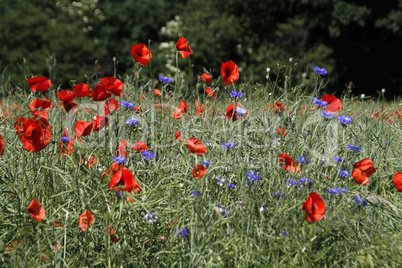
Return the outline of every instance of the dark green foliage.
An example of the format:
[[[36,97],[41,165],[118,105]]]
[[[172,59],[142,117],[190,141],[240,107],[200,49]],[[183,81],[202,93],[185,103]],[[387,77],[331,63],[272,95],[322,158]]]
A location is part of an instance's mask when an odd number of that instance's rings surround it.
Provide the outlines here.
[[[56,86],[60,84],[64,87],[69,87],[69,80],[75,80],[85,82],[84,74],[89,75],[93,74],[93,64],[97,57],[102,57],[105,51],[103,47],[95,43],[94,39],[88,37],[78,23],[73,21],[69,21],[57,16],[55,17],[51,14],[57,14],[57,8],[49,3],[45,4],[52,7],[43,9],[37,5],[20,1],[15,2],[11,1],[5,1],[5,7],[1,13],[2,21],[0,25],[0,43],[2,44],[0,48],[0,62],[2,66],[9,66],[9,72],[12,76],[12,81],[27,87],[25,80],[33,75],[38,76],[49,76]],[[53,63],[48,62],[49,58]]]
[[[260,83],[265,81],[266,68],[275,68],[277,64],[289,66],[298,63],[300,72],[293,74],[293,80],[302,82],[308,72],[317,65],[327,68],[332,78],[328,85],[340,94],[348,83],[352,94],[362,93],[378,96],[377,92],[383,88],[387,88],[387,95],[402,94],[402,81],[399,74],[402,62],[394,60],[401,57],[402,35],[402,1],[321,0],[285,1],[232,0],[224,1],[203,0],[175,1],[153,0],[149,1],[127,0],[78,1],[60,0],[56,1],[42,0],[5,0],[0,3],[2,19],[0,26],[1,33],[0,62],[3,70],[7,66],[13,81],[22,84],[26,74],[49,75],[49,67],[46,60],[52,55],[56,56],[57,62],[52,74],[55,84],[68,85],[70,80],[83,81],[84,75],[93,75],[93,64],[96,59],[100,61],[98,76],[113,76],[113,56],[118,59],[117,75],[132,74],[133,59],[130,53],[131,46],[140,43],[146,44],[153,52],[152,67],[153,79],[160,74],[171,74],[172,70],[166,66],[166,50],[159,47],[162,42],[171,42],[172,49],[181,35],[185,37],[194,51],[192,58],[194,80],[205,68],[218,78],[221,62],[233,60],[241,67],[240,80]],[[160,30],[175,17],[179,17],[180,29],[170,36]],[[150,75],[148,65],[142,72]],[[294,62],[287,63],[291,56]]]

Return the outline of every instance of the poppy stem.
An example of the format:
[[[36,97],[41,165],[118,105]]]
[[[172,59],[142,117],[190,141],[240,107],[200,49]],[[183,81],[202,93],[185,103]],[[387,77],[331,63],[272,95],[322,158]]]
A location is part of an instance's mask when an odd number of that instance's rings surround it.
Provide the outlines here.
[[[178,60],[178,56],[179,52],[177,50],[176,53],[176,67],[175,82],[175,94],[176,92],[178,83],[179,73]]]
[[[189,67],[189,74],[190,78],[189,85],[189,91],[190,91],[193,98],[195,98],[194,93],[192,90],[193,75],[192,70],[191,63],[191,59],[190,59],[191,57],[189,53],[188,57]],[[197,95],[199,100],[199,92],[197,91],[198,94]],[[187,49],[188,51],[188,46],[186,47]]]

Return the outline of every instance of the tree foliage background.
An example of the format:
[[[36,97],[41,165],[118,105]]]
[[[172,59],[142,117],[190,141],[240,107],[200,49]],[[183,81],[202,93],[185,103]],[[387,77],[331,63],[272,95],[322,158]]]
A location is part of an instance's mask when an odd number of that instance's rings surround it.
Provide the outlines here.
[[[0,4],[0,61],[2,85],[7,80],[11,82],[5,94],[16,86],[27,88],[26,78],[33,75],[50,76],[55,85],[60,85],[63,89],[71,86],[71,81],[83,82],[94,81],[94,71],[100,76],[113,76],[113,56],[118,60],[117,75],[132,74],[133,59],[130,53],[130,46],[144,42],[153,52],[152,67],[155,78],[160,74],[172,75],[175,69],[175,44],[182,34],[189,42],[194,52],[191,58],[195,74],[202,74],[204,68],[218,78],[221,62],[232,60],[238,64],[241,70],[241,79],[245,82],[265,82],[266,68],[277,71],[277,66],[298,64],[294,76],[296,81],[301,81],[317,65],[327,69],[331,78],[329,87],[339,94],[349,85],[352,94],[376,95],[382,88],[386,88],[387,96],[402,95],[401,57],[402,33],[402,0],[376,1],[350,0],[289,0],[285,1],[233,0],[222,1],[204,0],[171,1],[159,0],[140,1],[136,0],[84,0],[80,1],[58,0],[3,0]],[[180,67],[187,65],[180,60]],[[95,67],[95,60],[100,63]]]

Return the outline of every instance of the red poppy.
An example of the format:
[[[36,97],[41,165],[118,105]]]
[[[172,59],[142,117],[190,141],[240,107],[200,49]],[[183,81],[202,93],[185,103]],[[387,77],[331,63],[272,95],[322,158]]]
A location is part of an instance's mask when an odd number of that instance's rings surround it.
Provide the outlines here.
[[[119,241],[119,239],[116,235],[114,229],[109,226],[110,236],[110,237],[112,241],[113,242],[115,243]]]
[[[134,199],[132,197],[128,196],[127,198],[126,196],[126,202],[130,202],[132,205],[134,203]]]
[[[364,159],[358,162],[353,165],[354,169],[352,174],[353,178],[356,182],[356,183],[364,185],[369,185],[368,179],[376,170],[374,166],[373,165],[373,161],[367,158]]]
[[[23,117],[18,119],[14,125],[16,132],[24,146],[24,149],[29,152],[36,152],[40,151],[46,147],[49,143],[52,137],[51,128],[49,124],[45,118],[33,118],[27,119]]]
[[[233,122],[237,120],[237,113],[233,111],[234,109],[234,105],[233,103],[227,107],[226,112],[226,119],[228,120],[232,120]],[[241,107],[240,103],[237,103],[236,106],[236,108],[240,108]]]
[[[204,72],[201,76],[201,81],[204,83],[210,84],[211,82],[212,77],[208,74]]]
[[[288,136],[287,135],[285,127],[279,127],[277,130],[278,134],[284,137]]]
[[[66,142],[62,142],[62,140],[59,144],[59,155],[63,154],[70,155],[73,151],[74,138],[73,136],[69,137],[68,134],[68,132],[65,128],[64,133],[62,136],[62,138],[64,137],[68,138],[68,141]]]
[[[106,90],[112,93],[116,96],[121,96],[123,87],[123,83],[118,79],[113,77],[105,77],[101,79],[101,83]]]
[[[179,131],[178,130],[175,134],[175,139],[179,141],[181,141],[181,132]]]
[[[114,174],[108,187],[109,188],[113,188],[118,191],[123,191],[139,193],[141,190],[140,186],[135,180],[133,175],[130,170],[126,169],[128,168],[123,168],[123,169]],[[124,188],[118,187],[119,185],[124,186]]]
[[[322,101],[323,101],[327,102],[326,109],[325,109],[327,112],[336,113],[340,111],[342,106],[342,104],[340,100],[333,95],[326,94],[322,97]]]
[[[43,77],[36,77],[28,79],[27,80],[29,86],[34,93],[37,90],[41,91],[39,92],[44,92],[48,90],[51,86],[51,82],[49,78]]]
[[[35,199],[33,199],[27,208],[28,211],[31,217],[36,221],[43,221],[46,215],[45,210],[41,204]]]
[[[101,175],[103,179],[108,174],[113,176],[115,174],[120,170],[120,167],[123,168],[125,167],[122,165],[120,166],[118,163],[114,162],[111,166],[111,168],[107,168],[105,172]]]
[[[161,95],[161,91],[158,89],[154,89],[154,95],[158,97],[159,96]]]
[[[201,165],[195,165],[193,170],[192,172],[192,176],[196,179],[202,178],[206,173],[207,172],[207,168],[205,166]]]
[[[178,108],[177,107],[173,113],[172,112],[172,117],[176,119],[179,119],[184,116],[185,113],[183,109]]]
[[[5,252],[4,250],[5,253],[9,253],[13,251],[15,247],[19,246],[21,243],[22,242],[15,240],[11,240],[13,241],[9,244],[4,246],[5,250],[4,248]]]
[[[57,93],[58,95],[58,97],[61,101],[66,102],[72,102],[76,96],[76,93],[70,90],[66,89],[67,90],[63,90]]]
[[[133,109],[137,114],[141,113],[141,108],[139,106],[135,106]]]
[[[198,107],[197,105],[196,112],[197,115],[202,115],[203,111],[204,111],[205,105],[199,105]]]
[[[0,133],[0,156],[3,155],[4,155],[5,149],[4,144],[4,140],[1,135]]]
[[[85,210],[81,215],[79,219],[79,225],[82,231],[84,232],[95,222],[95,218],[92,212],[87,210]]]
[[[144,66],[148,64],[150,61],[152,57],[152,54],[150,50],[142,43],[138,44],[135,44],[137,45],[131,47],[131,53],[135,59],[138,63]]]
[[[29,107],[32,111],[37,110],[46,111],[51,109],[52,107],[52,102],[50,101],[43,100],[39,99],[35,99],[30,103]]]
[[[300,164],[296,165],[296,163],[288,154],[284,153],[285,154],[279,154],[279,163],[285,170],[294,172],[298,171],[298,174],[302,173],[301,172]]]
[[[277,102],[276,101],[273,107],[273,108],[276,114],[277,113],[283,111],[287,110],[286,109],[286,107],[283,103]]]
[[[183,99],[179,104],[180,105],[176,108],[183,109],[184,112],[186,113],[189,107]]]
[[[234,62],[230,61],[228,62],[222,63],[221,68],[221,72],[222,80],[224,84],[231,85],[236,82],[239,78],[239,71],[238,67]]]
[[[212,88],[208,87],[205,88],[205,93],[206,93],[208,97],[215,98],[216,98],[216,94]]]
[[[111,92],[107,91],[103,85],[101,84],[97,84],[94,89],[91,93],[90,96],[93,100],[94,101],[102,101],[112,96]]]
[[[80,83],[80,84],[74,86],[74,93],[77,95],[75,96],[80,98],[88,96],[91,90],[88,85],[84,83]]]
[[[88,136],[91,132],[93,128],[93,124],[89,122],[81,121],[77,121],[74,127],[75,133],[78,139],[79,138],[82,136]]]
[[[73,102],[66,102],[62,101],[61,104],[64,108],[67,113],[79,107],[79,105],[77,103]]]
[[[193,54],[193,52],[188,44],[187,40],[183,37],[182,38],[181,36],[176,45],[176,47],[180,53],[183,58],[187,58],[190,54]]]
[[[396,172],[393,178],[393,182],[395,185],[398,191],[398,192],[402,192],[402,172]]]
[[[128,143],[126,141],[122,140],[119,144],[116,151],[116,156],[120,156],[126,158],[127,160],[128,156],[129,152],[128,153],[127,146],[128,148]]]
[[[109,115],[110,112],[117,111],[119,106],[119,105],[118,101],[117,101],[113,99],[110,99],[106,101],[104,105],[104,109],[105,115]]]
[[[140,141],[136,143],[132,149],[133,150],[137,153],[142,153],[144,151],[149,151],[145,143],[146,142]]]
[[[318,193],[314,192],[310,192],[309,196],[302,206],[302,210],[305,210],[306,214],[306,221],[311,222],[316,222],[320,220],[325,216],[326,208],[325,204],[321,197]]]
[[[95,119],[93,121],[93,130],[95,131],[99,131],[105,127],[108,122],[108,118],[101,115],[97,115]]]
[[[190,152],[195,154],[200,157],[205,153],[207,152],[207,150],[205,146],[201,143],[201,141],[196,138],[192,137],[192,138],[187,139],[186,144],[186,146]]]
[[[184,100],[183,100],[179,103],[179,107],[178,105],[173,113],[172,112],[172,117],[176,119],[180,119],[187,111],[188,110],[188,106]]]
[[[88,167],[93,167],[96,162],[97,164],[97,158],[93,156],[89,156],[87,160],[84,161],[84,164]]]

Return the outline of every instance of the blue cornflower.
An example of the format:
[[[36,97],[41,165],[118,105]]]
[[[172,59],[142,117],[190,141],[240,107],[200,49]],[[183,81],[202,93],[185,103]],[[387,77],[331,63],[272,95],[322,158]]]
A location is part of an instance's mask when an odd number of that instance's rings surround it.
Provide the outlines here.
[[[141,152],[142,155],[144,159],[149,161],[150,160],[155,159],[156,156],[155,153],[152,153],[147,150],[145,150]]]
[[[246,109],[241,107],[237,107],[236,110],[235,109],[237,115],[240,116],[244,116],[247,112],[247,110]]]
[[[334,188],[336,189],[332,189],[332,194],[341,194],[341,189],[339,188]]]
[[[249,179],[253,181],[255,184],[256,182],[256,181],[260,180],[262,175],[260,174],[261,175],[257,175],[255,171],[250,171],[252,172],[247,172],[246,174],[248,178]]]
[[[287,185],[288,184],[287,188],[293,187],[294,186],[298,184],[299,183],[295,180],[290,179],[286,180]]]
[[[328,103],[325,101],[323,101],[315,97],[313,99],[314,105],[315,103],[318,108],[320,106],[325,107]]]
[[[68,143],[66,142],[70,141],[70,138],[65,136],[63,136],[62,138],[61,136],[61,141],[64,143]]]
[[[176,228],[175,231],[176,234],[177,232],[179,237],[184,237],[188,235],[188,232],[186,228],[180,229],[181,228]]]
[[[349,191],[345,188],[341,188],[341,192],[344,194],[347,194],[348,192]]]
[[[297,162],[302,163],[308,164],[312,162],[307,158],[303,156],[301,156],[297,158]]]
[[[119,199],[123,198],[122,197],[122,193],[119,191],[116,192],[116,197]]]
[[[315,73],[321,75],[325,76],[327,73],[326,69],[325,68],[321,68],[318,66],[317,65],[314,69]]]
[[[139,121],[134,117],[131,117],[126,120],[126,124],[130,126],[139,125]]]
[[[145,214],[144,219],[150,224],[155,223],[157,221],[158,217],[159,216],[154,215],[157,213],[153,212],[150,212],[149,210],[149,212]]]
[[[119,156],[117,156],[113,158],[113,161],[119,164],[123,164],[126,163],[127,160],[123,157]]]
[[[323,110],[322,112],[321,110],[321,115],[326,118],[329,119],[333,118],[334,116],[332,113],[328,112],[327,112]]]
[[[133,103],[124,101],[123,99],[121,102],[121,104],[122,106],[130,109],[133,109],[135,106]]]
[[[231,215],[229,210],[223,210],[222,209],[221,214],[225,219],[226,217]]]
[[[240,98],[242,98],[243,94],[244,93],[234,91],[233,89],[230,93],[230,97],[235,98],[235,97]]]
[[[223,186],[225,182],[225,178],[222,178],[216,177],[217,182],[217,186],[218,184],[221,188]]]
[[[285,231],[281,231],[281,233],[286,239],[288,235],[288,232]]]
[[[343,115],[337,117],[338,122],[342,123],[343,125],[350,124],[353,122],[352,118],[345,116],[341,116]]]
[[[351,150],[352,151],[360,151],[361,149],[361,147],[357,145],[356,146],[348,145],[347,144],[347,149]]]
[[[357,194],[354,198],[355,203],[359,206],[360,206],[360,203],[363,204],[364,207],[368,204],[366,200],[365,199],[361,199]]]
[[[333,159],[338,162],[342,162],[344,160],[342,158],[338,156],[334,156]]]
[[[203,165],[205,165],[207,167],[212,164],[208,161],[202,161]]]
[[[202,191],[199,191],[197,194],[197,191],[191,191],[190,195],[191,193],[191,197],[192,196],[196,197],[197,195],[200,196],[202,195]]]
[[[231,148],[234,148],[236,146],[235,142],[224,143],[223,141],[222,146],[222,148],[229,148],[227,149]]]
[[[164,83],[170,83],[174,80],[173,79],[166,76],[167,77],[163,77],[162,74],[160,77],[159,75],[159,80]]]
[[[349,173],[348,170],[344,170],[338,169],[338,174],[343,177],[348,178],[349,177]]]
[[[277,191],[273,193],[273,196],[275,196],[279,195],[280,198],[283,198],[287,196],[285,195],[287,194],[283,193],[281,195],[279,191]]]
[[[235,188],[235,185],[233,183],[229,183],[228,185],[228,189]]]

